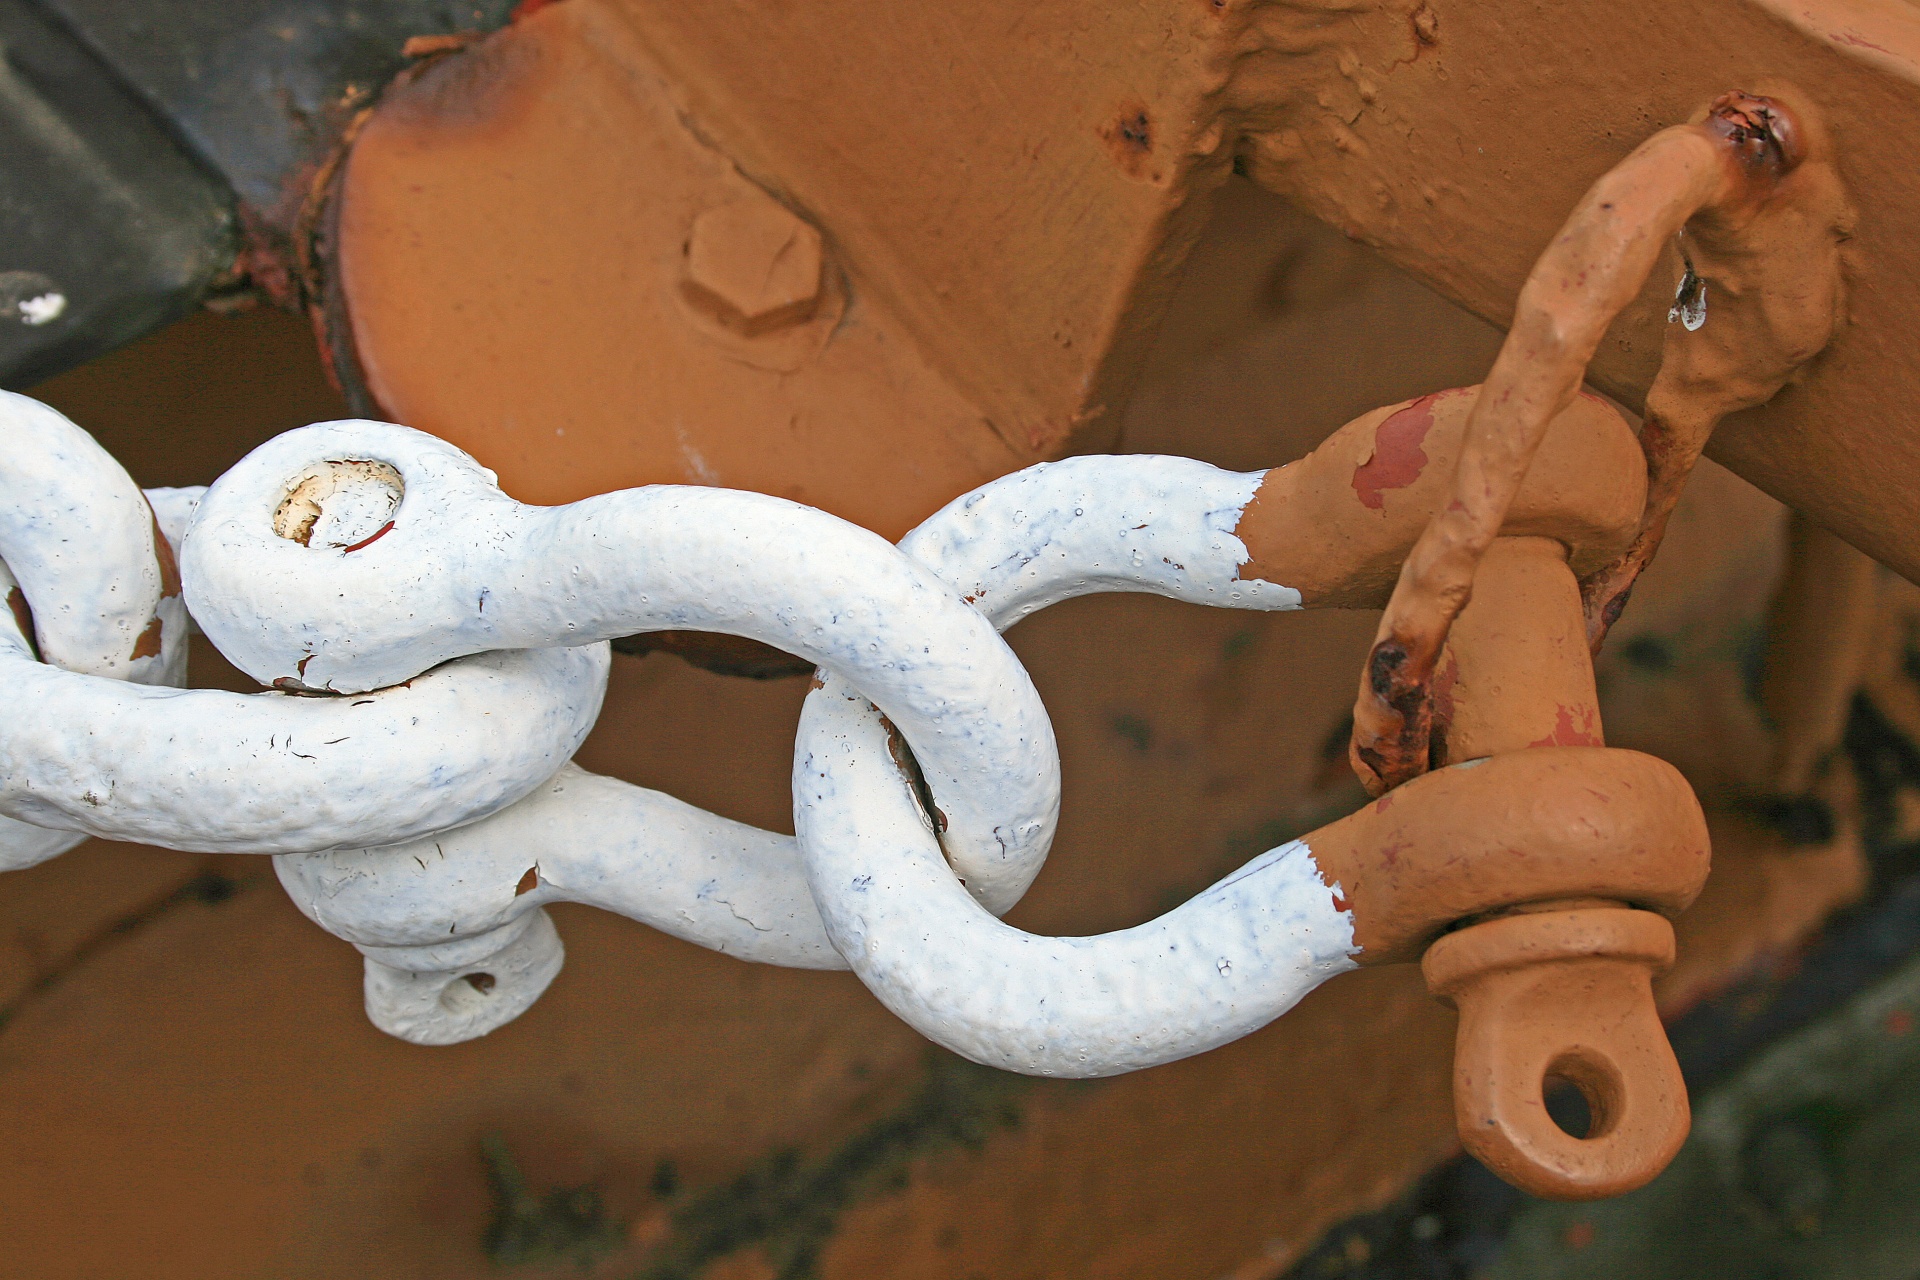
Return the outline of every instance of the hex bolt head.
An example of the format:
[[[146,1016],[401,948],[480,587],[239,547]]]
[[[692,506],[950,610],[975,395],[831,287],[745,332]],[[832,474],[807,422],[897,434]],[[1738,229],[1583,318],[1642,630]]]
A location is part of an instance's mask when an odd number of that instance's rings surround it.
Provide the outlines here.
[[[706,210],[693,223],[686,250],[686,290],[690,298],[731,328],[746,335],[759,335],[801,324],[814,315],[823,290],[823,251],[819,231],[771,198],[748,198]]]

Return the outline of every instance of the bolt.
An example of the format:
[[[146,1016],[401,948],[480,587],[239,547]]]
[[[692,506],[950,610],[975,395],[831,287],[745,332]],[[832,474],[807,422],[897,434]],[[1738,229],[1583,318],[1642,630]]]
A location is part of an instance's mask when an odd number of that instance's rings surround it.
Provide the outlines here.
[[[770,198],[760,197],[741,200],[706,210],[694,222],[687,245],[686,286],[689,297],[716,315],[725,325],[751,337],[794,326],[813,317],[823,289],[823,253],[819,231]]]

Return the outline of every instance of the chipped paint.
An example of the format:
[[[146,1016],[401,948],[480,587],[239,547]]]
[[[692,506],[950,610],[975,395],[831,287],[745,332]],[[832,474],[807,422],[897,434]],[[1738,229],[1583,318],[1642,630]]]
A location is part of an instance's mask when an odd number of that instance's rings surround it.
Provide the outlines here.
[[[1587,746],[1596,747],[1605,745],[1598,723],[1595,709],[1590,706],[1578,708],[1578,721],[1574,710],[1561,703],[1557,708],[1557,718],[1553,730],[1545,736],[1527,743],[1530,748],[1549,747]]]
[[[1373,510],[1384,509],[1384,491],[1405,488],[1418,480],[1429,460],[1421,446],[1434,421],[1433,404],[1449,392],[1439,392],[1420,397],[1383,420],[1376,429],[1371,453],[1353,472],[1351,484],[1362,505]]]
[[[7,597],[14,651],[23,662],[141,684],[177,685],[184,682],[187,628],[171,554],[145,497],[120,465],[86,433],[59,413],[25,396],[0,391],[0,433],[8,446],[0,454],[0,585]],[[0,871],[30,866],[66,851],[86,836],[17,821],[16,816],[0,816]],[[20,722],[46,710],[18,700],[9,704],[11,731],[58,734],[61,726]]]
[[[389,424],[347,420],[303,428],[263,444],[218,480],[201,501],[183,547],[182,571],[196,620],[229,659],[262,683],[292,678],[313,689],[340,693],[384,688],[455,657],[539,646],[582,645],[656,629],[713,631],[758,640],[853,679],[900,726],[949,818],[947,849],[981,900],[1001,911],[1015,902],[1037,869],[1058,812],[1058,760],[1051,725],[1024,669],[989,624],[928,570],[873,533],[812,508],[759,493],[664,485],[621,491],[554,508],[524,506],[501,492],[492,474],[460,450],[428,435]],[[293,476],[334,458],[378,459],[404,481],[391,532],[351,554],[276,537],[269,522]],[[996,826],[1027,832],[1012,858]]]
[[[1189,1056],[1237,1038],[1276,1018],[1327,977],[1354,967],[1353,922],[1302,841],[1271,849],[1185,904],[1147,924],[1093,937],[1059,938],[1030,934],[1002,923],[967,895],[888,756],[885,726],[856,688],[831,675],[804,705],[795,764],[796,827],[809,881],[834,945],[878,998],[927,1037],[977,1062],[1029,1074],[1074,1077],[1111,1075]],[[1237,576],[1248,550],[1232,532],[1264,473],[1228,473],[1189,459],[1134,456],[1078,458],[1029,468],[958,498],[903,540],[901,547],[936,570],[1003,627],[1061,600],[1099,591],[1142,591],[1197,603],[1253,609],[1297,609],[1299,593],[1283,585]]]

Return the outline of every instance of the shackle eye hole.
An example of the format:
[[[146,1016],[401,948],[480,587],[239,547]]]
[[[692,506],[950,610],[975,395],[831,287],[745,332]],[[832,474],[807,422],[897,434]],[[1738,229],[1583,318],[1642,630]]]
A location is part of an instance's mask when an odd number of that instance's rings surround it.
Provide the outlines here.
[[[1591,1050],[1573,1050],[1556,1057],[1549,1065],[1541,1082],[1543,1102],[1552,1121],[1576,1140],[1597,1140],[1617,1128],[1623,1111],[1624,1081],[1615,1065]]]
[[[310,547],[349,551],[364,545],[391,523],[406,489],[399,470],[377,460],[346,459],[322,461],[305,468],[288,481],[285,494],[273,516],[273,529],[276,536]]]

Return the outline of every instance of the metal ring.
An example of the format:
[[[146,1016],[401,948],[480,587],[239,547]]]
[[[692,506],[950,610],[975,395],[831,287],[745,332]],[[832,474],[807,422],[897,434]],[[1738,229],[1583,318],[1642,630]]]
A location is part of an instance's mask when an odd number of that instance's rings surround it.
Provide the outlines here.
[[[796,827],[809,881],[831,939],[861,979],[890,1009],[930,1038],[975,1061],[1028,1074],[1086,1077],[1114,1074],[1187,1057],[1246,1034],[1283,1013],[1323,979],[1355,966],[1351,912],[1337,909],[1308,847],[1297,841],[1267,852],[1179,908],[1145,925],[1093,937],[1042,937],[1011,928],[983,910],[961,888],[902,768],[889,755],[885,724],[852,684],[830,677],[804,704],[795,765]],[[1248,552],[1232,532],[1262,475],[1229,473],[1185,458],[1085,457],[1033,468],[984,486],[937,513],[902,543],[1006,625],[1061,599],[1097,591],[1142,591],[1194,602],[1249,609],[1298,608],[1299,593],[1279,584],[1238,578]]]
[[[308,426],[267,442],[218,480],[200,503],[183,548],[183,577],[198,623],[233,662],[260,680],[340,692],[387,685],[462,654],[523,647],[582,644],[653,629],[712,630],[762,640],[854,680],[902,732],[947,810],[947,850],[979,901],[1001,912],[1017,900],[1043,861],[1059,810],[1058,758],[1051,724],[1026,672],[989,623],[932,573],[878,536],[822,511],[762,494],[682,486],[650,486],[549,508],[521,505],[500,491],[492,473],[457,448],[426,434],[389,424],[353,421]],[[330,464],[386,467],[399,493],[378,532],[362,524],[339,534],[358,541],[341,546],[305,545],[275,532],[275,516],[315,468]]]
[[[6,599],[8,620],[32,654],[66,670],[146,684],[184,684],[187,628],[184,602],[163,570],[161,556],[171,554],[157,533],[155,517],[132,478],[93,438],[51,407],[15,393],[0,392],[0,433],[7,442],[0,459],[0,592]],[[69,850],[87,838],[86,832],[42,827],[0,815],[0,872],[35,865]],[[30,613],[34,635],[22,629]]]

